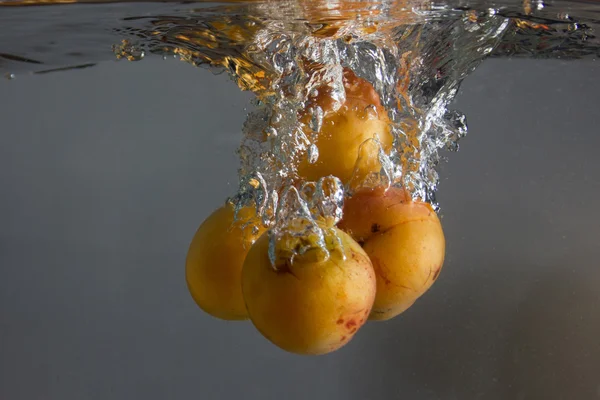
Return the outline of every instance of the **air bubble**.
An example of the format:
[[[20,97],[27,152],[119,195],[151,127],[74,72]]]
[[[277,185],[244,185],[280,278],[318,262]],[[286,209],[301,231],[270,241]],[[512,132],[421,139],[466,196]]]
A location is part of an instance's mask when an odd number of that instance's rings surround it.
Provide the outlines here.
[[[311,124],[311,128],[313,132],[317,133],[321,131],[323,120],[323,111],[321,107],[319,106],[315,106],[312,111]]]
[[[277,124],[281,122],[283,117],[281,113],[274,113],[271,117],[271,123],[273,124]]]
[[[274,127],[270,126],[266,128],[265,132],[267,136],[267,137],[274,138],[278,136],[278,132],[277,131]]]
[[[310,164],[312,164],[316,163],[319,157],[319,151],[318,147],[314,144],[311,144],[308,150],[308,160]]]

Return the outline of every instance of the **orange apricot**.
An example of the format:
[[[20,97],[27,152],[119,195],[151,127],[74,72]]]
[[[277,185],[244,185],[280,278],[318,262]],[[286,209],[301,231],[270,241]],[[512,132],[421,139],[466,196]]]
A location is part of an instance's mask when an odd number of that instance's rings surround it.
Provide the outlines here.
[[[264,230],[254,208],[250,207],[242,208],[239,213],[238,220],[234,222],[234,207],[230,203],[213,212],[199,227],[190,245],[186,260],[186,280],[189,291],[194,300],[201,309],[215,317],[227,320],[242,320],[248,317],[241,289],[241,273],[245,257],[251,246]],[[254,227],[258,229],[253,232]]]
[[[398,315],[407,309],[433,285],[440,273],[445,258],[445,240],[441,224],[437,215],[428,203],[413,202],[403,189],[392,188],[387,191],[380,190],[359,192],[345,202],[344,215],[338,226],[347,232],[356,240],[360,242],[373,263],[377,278],[377,293],[370,319],[377,320],[386,320]]]
[[[392,148],[393,138],[390,128],[390,121],[384,108],[380,102],[379,97],[371,84],[347,69],[344,74],[344,83],[346,91],[346,100],[337,111],[333,109],[334,101],[326,90],[314,99],[312,104],[319,105],[323,110],[324,114],[321,130],[316,136],[315,144],[319,151],[319,156],[315,163],[310,163],[307,158],[302,160],[298,168],[298,174],[304,179],[315,181],[322,177],[332,175],[338,177],[343,183],[347,183],[352,177],[359,154],[359,148],[366,140],[374,138],[378,140],[386,154]],[[358,168],[379,168],[378,163],[363,162]],[[370,151],[369,154],[362,154],[363,157],[377,159],[378,151]],[[359,173],[366,174],[365,170]]]
[[[295,240],[278,240],[274,250],[278,255],[275,267],[271,264],[268,253],[269,247],[269,235],[265,234],[253,245],[245,261],[242,276],[242,288],[250,318],[257,329],[271,342],[282,349],[296,354],[317,355],[332,352],[347,344],[368,318],[375,297],[376,281],[371,262],[361,247],[349,236],[340,230],[333,228],[342,243],[324,259],[316,248],[303,254],[296,254],[293,258]]]

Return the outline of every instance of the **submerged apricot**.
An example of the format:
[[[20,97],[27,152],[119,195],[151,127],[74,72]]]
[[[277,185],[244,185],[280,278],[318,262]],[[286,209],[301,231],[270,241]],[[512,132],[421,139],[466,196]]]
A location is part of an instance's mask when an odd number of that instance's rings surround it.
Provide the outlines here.
[[[359,328],[367,321],[375,296],[376,282],[371,262],[361,247],[347,234],[334,228],[342,244],[341,250],[331,251],[329,258],[321,259],[314,249],[292,258],[285,256],[280,258],[273,268],[268,255],[269,237],[266,233],[253,245],[245,260],[242,276],[243,293],[250,318],[257,329],[272,343],[289,352],[308,355],[324,354],[338,349],[350,341]],[[277,242],[276,253],[290,254],[294,251],[289,242],[282,240]]]
[[[343,183],[347,183],[352,176],[359,153],[359,146],[368,139],[376,138],[385,152],[389,152],[392,146],[393,138],[389,127],[390,122],[387,113],[381,104],[379,98],[372,85],[349,70],[345,70],[344,81],[346,92],[346,99],[338,111],[333,109],[333,100],[325,93],[314,100],[323,110],[324,114],[321,131],[316,135],[315,143],[319,151],[319,156],[315,163],[311,163],[306,159],[302,160],[298,168],[298,174],[308,180],[315,181],[324,176],[333,175],[339,178]],[[364,162],[360,168],[374,168],[379,164]],[[372,151],[365,156],[375,159],[379,156],[377,151]]]
[[[190,245],[186,260],[186,280],[189,291],[194,300],[202,310],[215,317],[227,320],[242,320],[248,317],[241,289],[241,273],[245,257],[251,246],[264,230],[262,225],[253,208],[244,208],[240,210],[238,221],[234,221],[234,209],[232,205],[228,204],[213,212],[199,227]],[[253,232],[253,227],[257,227],[258,232]]]
[[[426,203],[412,201],[402,189],[392,188],[386,192],[382,191],[367,191],[359,192],[345,202],[344,217],[338,226],[350,234],[356,240],[363,244],[363,248],[372,261],[377,278],[377,293],[370,319],[377,320],[386,320],[398,315],[407,309],[432,286],[441,271],[445,254],[445,240],[441,224],[434,210]]]

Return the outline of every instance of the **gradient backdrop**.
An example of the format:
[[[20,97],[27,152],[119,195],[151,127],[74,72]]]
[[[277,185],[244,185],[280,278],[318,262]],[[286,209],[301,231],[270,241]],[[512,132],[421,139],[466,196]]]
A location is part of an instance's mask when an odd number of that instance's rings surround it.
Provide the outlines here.
[[[188,295],[184,279],[184,260],[189,242],[200,222],[236,189],[236,149],[249,97],[222,76],[172,60],[147,59],[139,63],[111,62],[86,70],[0,81],[0,400],[327,399],[459,399],[600,399],[600,210],[599,64],[595,62],[488,60],[464,84],[455,106],[467,114],[471,132],[443,166],[439,197],[448,244],[445,268],[430,293],[399,319],[367,325],[349,345],[334,354],[313,358],[285,354],[262,338],[249,323],[230,323],[212,319],[199,310]]]

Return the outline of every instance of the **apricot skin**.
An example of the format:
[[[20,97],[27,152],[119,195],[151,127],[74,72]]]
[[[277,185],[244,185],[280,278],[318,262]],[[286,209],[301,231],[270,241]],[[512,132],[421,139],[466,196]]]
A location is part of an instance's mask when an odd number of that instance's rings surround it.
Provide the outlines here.
[[[445,254],[445,240],[441,224],[436,214],[429,204],[420,202],[412,202],[402,189],[392,188],[385,193],[381,191],[357,193],[345,203],[344,217],[338,226],[349,233],[360,242],[373,263],[377,278],[377,293],[370,319],[375,320],[385,320],[395,317],[406,310],[433,285],[439,274],[443,265]]]
[[[343,183],[347,183],[353,175],[361,144],[372,137],[377,139],[386,153],[390,151],[393,141],[393,136],[390,130],[390,123],[387,113],[381,104],[378,96],[371,84],[355,75],[350,70],[346,70],[344,77],[346,93],[346,101],[337,112],[332,110],[333,102],[326,93],[318,97],[314,101],[323,108],[324,114],[322,127],[316,138],[315,143],[319,150],[319,156],[316,162],[311,164],[306,158],[299,163],[298,172],[299,176],[310,181],[315,181],[322,177],[332,175],[338,177]],[[380,168],[378,162],[362,162],[361,168],[373,169]],[[378,151],[372,151],[368,154],[362,154],[369,159],[377,160]],[[372,171],[359,171],[363,174]]]
[[[243,320],[248,318],[241,288],[241,275],[244,259],[251,246],[264,230],[253,208],[245,208],[240,211],[239,217],[241,222],[234,222],[234,207],[228,204],[213,212],[199,227],[190,245],[186,260],[186,280],[188,288],[193,299],[202,310],[215,317],[226,320]],[[253,223],[242,230],[242,223],[249,221]],[[258,234],[252,234],[252,226],[256,226],[259,230]]]
[[[295,258],[293,263],[286,263],[274,269],[268,257],[269,236],[265,233],[252,247],[245,261],[242,276],[242,288],[250,318],[257,329],[271,342],[282,349],[293,353],[307,355],[318,355],[335,351],[348,343],[368,318],[374,300],[376,285],[375,276],[370,260],[360,246],[346,234],[336,230],[343,243],[346,260],[342,259],[341,252],[334,251],[326,261],[318,261],[309,253]]]

